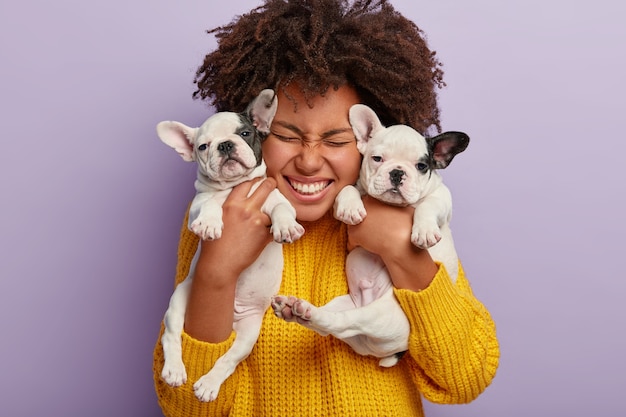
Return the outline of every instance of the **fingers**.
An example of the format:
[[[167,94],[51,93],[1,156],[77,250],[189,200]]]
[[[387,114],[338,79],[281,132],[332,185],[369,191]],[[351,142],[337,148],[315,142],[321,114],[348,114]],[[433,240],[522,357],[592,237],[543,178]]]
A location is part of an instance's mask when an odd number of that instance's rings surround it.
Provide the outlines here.
[[[276,181],[272,178],[256,178],[249,181],[247,181],[234,187],[228,198],[231,199],[249,199],[251,203],[259,203],[260,207],[269,195],[276,187]],[[258,188],[254,189],[257,184]]]
[[[268,215],[262,213],[262,207],[272,191],[276,189],[276,181],[272,178],[262,179],[264,178],[257,178],[247,181],[234,187],[227,199],[223,207],[224,209],[234,207],[238,207],[240,212],[244,218],[248,219],[252,218],[256,219],[255,224],[267,227],[271,226],[271,221]]]
[[[260,206],[266,201],[270,193],[276,188],[277,184],[275,178],[264,178],[258,186],[248,198],[250,199],[251,203]]]

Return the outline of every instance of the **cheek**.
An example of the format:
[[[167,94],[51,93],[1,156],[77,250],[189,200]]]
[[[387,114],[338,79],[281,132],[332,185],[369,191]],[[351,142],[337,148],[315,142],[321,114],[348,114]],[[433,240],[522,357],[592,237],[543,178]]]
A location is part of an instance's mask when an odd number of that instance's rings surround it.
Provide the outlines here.
[[[262,145],[262,152],[267,168],[267,176],[274,176],[281,169],[288,157],[285,146],[277,146],[276,141],[272,140],[270,136]]]
[[[347,184],[351,184],[355,183],[358,177],[361,165],[362,156],[361,155],[355,146],[352,148],[346,149],[334,155],[333,154],[332,162],[335,172],[343,183]]]

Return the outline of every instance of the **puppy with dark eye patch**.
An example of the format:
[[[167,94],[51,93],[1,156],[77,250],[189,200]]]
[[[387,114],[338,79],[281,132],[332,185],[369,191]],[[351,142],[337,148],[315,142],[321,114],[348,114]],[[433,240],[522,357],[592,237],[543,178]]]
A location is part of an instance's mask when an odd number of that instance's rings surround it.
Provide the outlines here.
[[[367,214],[360,196],[367,194],[390,205],[415,207],[410,241],[419,248],[427,249],[434,260],[443,264],[452,280],[456,280],[458,273],[458,259],[449,225],[452,212],[452,197],[437,170],[446,168],[457,154],[465,150],[469,143],[469,137],[463,132],[446,132],[431,138],[426,138],[407,125],[383,126],[374,111],[365,105],[358,104],[350,108],[350,121],[356,137],[358,150],[364,156],[357,185],[345,187],[338,195],[335,204],[335,217],[348,224],[359,224]],[[273,298],[272,306],[276,315],[288,321],[294,321],[324,336],[331,334],[349,344],[357,353],[381,358],[379,365],[386,367],[393,366],[408,348],[409,322],[393,293],[393,285],[387,269],[379,256],[358,247],[349,252],[346,262],[349,294],[334,299],[322,307],[313,306],[310,302],[291,296],[278,295]],[[283,313],[289,311],[289,318]]]
[[[172,121],[165,121],[157,124],[157,133],[162,141],[177,151],[184,160],[197,162],[198,168],[195,184],[196,192],[189,211],[189,228],[204,240],[221,239],[223,226],[222,217],[222,206],[233,187],[245,181],[266,176],[266,166],[261,153],[262,140],[269,130],[277,108],[277,99],[273,90],[267,89],[261,92],[244,113],[220,112],[207,119],[200,127],[194,128]],[[258,338],[264,314],[270,304],[272,296],[278,291],[282,279],[283,257],[281,243],[293,242],[302,236],[304,229],[296,220],[296,210],[278,190],[274,188],[260,210],[271,218],[271,230],[274,241],[269,243],[255,261],[238,276],[233,317],[233,329],[236,333],[236,337],[230,349],[214,363],[214,367],[192,385],[196,396],[201,402],[215,401],[222,384],[251,352]],[[164,317],[164,331],[161,339],[164,356],[164,364],[161,376],[166,383],[175,388],[187,382],[187,373],[182,358],[182,346],[181,337],[184,326],[184,318],[193,277],[200,253],[199,244],[187,276],[175,289]],[[260,185],[260,181],[253,186],[251,193]]]

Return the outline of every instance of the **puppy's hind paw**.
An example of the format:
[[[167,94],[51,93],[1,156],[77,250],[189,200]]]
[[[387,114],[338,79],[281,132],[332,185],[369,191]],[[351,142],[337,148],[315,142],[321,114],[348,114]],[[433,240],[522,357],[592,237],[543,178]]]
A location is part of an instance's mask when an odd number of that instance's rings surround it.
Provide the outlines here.
[[[206,374],[197,381],[193,386],[194,391],[195,395],[200,401],[205,402],[209,402],[213,401],[217,398],[221,384],[220,382],[214,380],[210,374]]]
[[[308,321],[311,320],[314,308],[313,305],[306,301],[301,299],[296,299],[293,304],[292,308],[292,312],[294,316],[296,316],[302,320]]]
[[[295,301],[295,297],[289,297],[281,295],[276,295],[271,298],[271,306],[274,312],[274,315],[279,318],[284,320],[289,321],[293,318],[291,311],[291,306],[290,299]]]
[[[161,375],[162,379],[169,385],[172,387],[178,387],[184,384],[187,380],[187,375],[186,370],[183,363],[181,362],[178,364],[171,364],[166,362],[163,368]]]
[[[272,297],[271,304],[275,316],[289,322],[302,321],[302,320],[306,321],[310,320],[313,307],[311,304],[304,300],[291,296],[275,295],[277,296]]]

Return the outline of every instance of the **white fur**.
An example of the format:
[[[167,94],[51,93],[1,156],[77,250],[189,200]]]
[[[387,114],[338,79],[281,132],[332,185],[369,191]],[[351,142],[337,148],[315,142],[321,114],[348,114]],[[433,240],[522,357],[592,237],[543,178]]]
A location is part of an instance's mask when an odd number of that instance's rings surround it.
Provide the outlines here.
[[[427,140],[412,128],[402,125],[384,127],[371,109],[364,105],[355,105],[350,110],[350,120],[357,139],[357,146],[364,158],[357,187],[348,186],[338,194],[335,204],[335,217],[349,224],[359,224],[367,215],[360,195],[367,194],[391,205],[415,207],[411,240],[416,246],[428,249],[433,259],[443,263],[452,280],[456,280],[458,272],[458,260],[449,226],[452,210],[451,194],[435,169],[445,167],[455,154],[465,149],[469,137],[459,132],[445,132],[447,143],[430,150]],[[280,318],[284,308],[290,307],[296,321],[324,336],[330,334],[349,344],[357,353],[381,358],[379,364],[386,367],[395,365],[399,359],[398,353],[408,350],[409,322],[394,295],[392,282],[386,267],[379,256],[357,247],[347,257],[346,268],[350,294],[333,299],[323,307],[316,307],[307,301],[295,297],[275,296],[272,303],[275,313]],[[432,168],[421,171],[415,166],[421,162]]]
[[[176,150],[185,161],[198,161],[198,175],[195,185],[197,192],[190,209],[189,228],[204,239],[220,239],[222,230],[222,205],[234,186],[247,180],[265,175],[265,164],[260,158],[260,144],[234,133],[242,128],[240,117],[236,113],[222,112],[214,115],[198,128],[191,128],[177,122],[161,122],[157,127],[157,131],[162,140]],[[234,371],[237,365],[249,355],[258,338],[264,314],[270,304],[271,298],[279,289],[282,276],[283,263],[282,246],[278,243],[295,241],[303,235],[304,229],[295,219],[295,210],[288,201],[278,190],[273,190],[261,209],[271,218],[274,242],[268,244],[256,261],[241,274],[237,282],[235,298],[233,330],[237,333],[231,349],[218,359],[212,369],[195,382],[193,388],[198,399],[202,401],[212,401],[216,399],[221,385]],[[164,365],[161,376],[170,385],[175,387],[186,383],[187,375],[182,358],[181,334],[184,327],[184,317],[193,275],[201,250],[198,246],[187,277],[175,289],[164,317],[165,329],[161,340],[164,352]],[[264,90],[251,104],[247,111],[254,122],[254,128],[266,133],[276,110],[277,102],[272,90]],[[227,156],[219,151],[220,145],[232,148]],[[200,144],[206,144],[206,149],[199,149]]]

